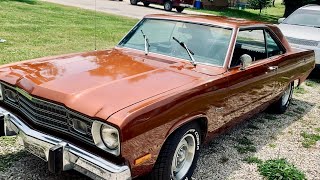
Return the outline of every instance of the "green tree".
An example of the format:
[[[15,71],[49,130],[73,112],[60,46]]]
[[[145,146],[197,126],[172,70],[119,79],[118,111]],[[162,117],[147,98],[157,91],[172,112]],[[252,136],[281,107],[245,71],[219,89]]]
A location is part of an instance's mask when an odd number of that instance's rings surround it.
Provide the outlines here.
[[[267,7],[271,5],[272,1],[273,0],[248,0],[249,7],[253,9],[259,9],[260,11],[261,14],[262,9]]]

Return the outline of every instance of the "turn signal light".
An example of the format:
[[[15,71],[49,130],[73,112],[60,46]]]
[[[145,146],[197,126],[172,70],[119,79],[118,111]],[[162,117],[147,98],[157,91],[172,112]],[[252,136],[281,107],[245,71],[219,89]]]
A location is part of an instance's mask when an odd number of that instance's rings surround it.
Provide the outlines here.
[[[134,165],[138,165],[144,163],[144,162],[149,160],[150,158],[151,160],[151,154],[149,153],[139,158],[134,161]]]

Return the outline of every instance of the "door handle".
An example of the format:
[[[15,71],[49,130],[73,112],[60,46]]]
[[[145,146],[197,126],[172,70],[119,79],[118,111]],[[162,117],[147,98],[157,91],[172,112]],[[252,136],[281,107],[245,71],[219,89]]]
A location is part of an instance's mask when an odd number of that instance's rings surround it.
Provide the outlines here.
[[[268,69],[270,71],[274,71],[278,70],[278,66],[269,66]]]

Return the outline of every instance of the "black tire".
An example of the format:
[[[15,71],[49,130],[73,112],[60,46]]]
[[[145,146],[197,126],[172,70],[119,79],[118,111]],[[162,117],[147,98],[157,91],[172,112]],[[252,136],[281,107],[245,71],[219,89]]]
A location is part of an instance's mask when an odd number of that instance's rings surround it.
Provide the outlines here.
[[[131,5],[137,5],[138,1],[139,0],[130,0]]]
[[[290,88],[288,89],[287,89],[289,94],[289,98],[287,100],[286,95],[286,93],[287,91],[284,92],[280,98],[280,99],[273,103],[269,108],[269,112],[275,113],[278,114],[283,114],[287,109],[292,99],[292,95],[294,87],[294,83],[293,82],[289,84],[287,88]]]
[[[177,12],[181,13],[184,9],[184,7],[176,7]]]
[[[147,7],[151,4],[149,2],[145,2],[143,3],[145,7]]]
[[[173,3],[169,0],[170,1],[166,1],[164,4],[164,7],[165,11],[171,11],[173,7],[172,4]]]
[[[191,179],[193,173],[196,167],[196,164],[199,157],[200,144],[201,140],[200,126],[196,123],[190,123],[180,128],[172,134],[170,136],[165,143],[162,148],[155,164],[152,171],[147,178],[153,180],[164,180],[177,179],[177,178],[172,175],[172,170],[173,160],[176,153],[178,153],[178,149],[182,149],[184,147],[178,146],[182,140],[186,138],[193,139],[195,143],[194,142],[194,154],[192,163],[188,164],[191,165],[188,170],[186,167],[187,173],[181,172],[182,178],[178,178],[179,179]],[[193,141],[191,139],[188,143]],[[186,159],[188,157],[182,156]],[[193,149],[191,145],[190,149],[191,148]],[[178,156],[177,158],[176,160],[178,160]],[[187,163],[183,163],[183,165]]]

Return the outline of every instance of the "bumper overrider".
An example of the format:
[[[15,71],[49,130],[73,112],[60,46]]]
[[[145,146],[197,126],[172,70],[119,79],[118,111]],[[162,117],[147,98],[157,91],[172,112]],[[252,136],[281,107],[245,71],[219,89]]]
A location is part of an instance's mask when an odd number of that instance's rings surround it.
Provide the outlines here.
[[[6,136],[17,135],[17,137],[21,139],[27,151],[42,159],[48,163],[48,167],[50,171],[55,173],[73,169],[85,175],[94,179],[117,179],[122,180],[131,179],[131,175],[130,168],[125,165],[120,166],[106,160],[67,142],[53,136],[42,133],[32,129],[16,116],[0,106],[0,136]]]

